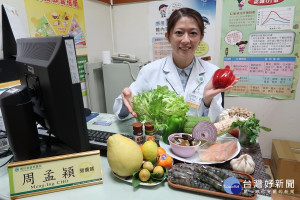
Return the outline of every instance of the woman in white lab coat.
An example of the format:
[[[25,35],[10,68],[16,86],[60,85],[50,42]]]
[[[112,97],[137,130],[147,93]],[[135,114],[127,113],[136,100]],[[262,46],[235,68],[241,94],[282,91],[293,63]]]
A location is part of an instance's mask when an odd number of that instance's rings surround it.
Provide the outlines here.
[[[204,26],[202,16],[195,10],[188,8],[182,8],[172,13],[168,21],[168,27],[165,36],[172,46],[172,55],[153,62],[145,66],[141,69],[135,82],[132,83],[129,88],[125,88],[120,96],[116,98],[113,109],[116,116],[120,119],[127,119],[131,117],[137,117],[137,115],[132,109],[131,103],[133,96],[144,91],[154,89],[159,85],[163,86],[166,85],[169,89],[174,91],[178,94],[184,96],[185,100],[190,105],[190,109],[187,115],[202,116],[209,116],[212,122],[219,121],[219,116],[223,109],[221,105],[221,93],[233,87],[237,83],[238,77],[231,85],[224,89],[214,89],[212,83],[212,77],[215,71],[220,68],[210,63],[202,60],[194,56],[195,51],[202,40],[204,35]]]

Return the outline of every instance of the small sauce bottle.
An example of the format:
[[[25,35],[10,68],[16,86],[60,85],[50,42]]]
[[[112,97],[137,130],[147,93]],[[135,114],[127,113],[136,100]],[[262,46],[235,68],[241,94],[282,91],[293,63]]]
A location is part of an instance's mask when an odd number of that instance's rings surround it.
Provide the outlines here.
[[[142,145],[143,143],[143,124],[140,122],[136,122],[132,124],[133,128],[134,141],[139,145]]]
[[[162,133],[162,130],[157,130],[155,133],[155,142],[157,143],[158,147],[160,146],[159,141],[161,137]]]
[[[145,141],[147,141],[151,140],[155,142],[154,127],[152,123],[151,122],[147,122],[144,124],[145,128]]]

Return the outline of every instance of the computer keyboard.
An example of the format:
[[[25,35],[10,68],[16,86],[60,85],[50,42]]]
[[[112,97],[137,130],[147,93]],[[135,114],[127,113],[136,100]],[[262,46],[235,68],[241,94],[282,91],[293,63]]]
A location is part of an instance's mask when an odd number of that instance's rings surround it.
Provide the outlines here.
[[[107,140],[109,136],[116,134],[117,133],[112,132],[96,130],[88,129],[88,133],[89,141],[90,146],[94,149],[107,150]],[[39,136],[44,137],[42,138],[49,137],[49,134],[46,129],[40,128],[39,127],[38,132]],[[134,137],[131,135],[122,134],[122,135],[131,139],[134,140]],[[56,137],[52,134],[51,137],[54,138]]]
[[[104,131],[94,130],[88,129],[89,142],[92,148],[98,149],[107,150],[107,139],[111,136],[117,133]],[[123,134],[122,135],[129,138],[133,140],[135,138],[131,135],[127,135]]]

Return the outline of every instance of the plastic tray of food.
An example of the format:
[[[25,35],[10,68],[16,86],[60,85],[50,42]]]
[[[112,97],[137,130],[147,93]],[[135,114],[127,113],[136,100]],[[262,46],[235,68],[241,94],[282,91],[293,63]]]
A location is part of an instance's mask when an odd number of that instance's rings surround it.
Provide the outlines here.
[[[204,162],[220,162],[225,161],[232,157],[232,155],[234,155],[238,148],[238,141],[236,138],[232,137],[226,137],[222,138],[218,138],[215,142],[207,142],[200,146],[197,150],[198,155],[201,161]]]
[[[167,180],[169,185],[170,185],[175,188],[191,191],[207,194],[223,197],[225,197],[231,199],[251,200],[253,200],[257,198],[257,193],[253,193],[255,194],[252,196],[242,196],[240,195],[227,193],[219,191],[214,191],[206,189],[197,188],[179,184],[173,183],[169,180]],[[250,181],[251,188],[254,188],[255,184],[254,182],[254,178],[250,175],[246,173],[234,171],[231,171],[231,172],[249,177]],[[241,182],[243,182],[246,180],[242,179],[237,179]]]
[[[174,154],[172,150],[170,145],[165,144],[162,140],[162,137],[159,142],[160,146],[166,150],[167,154],[168,154],[174,158],[180,161],[187,163],[191,163],[208,164],[212,164],[223,163],[232,159],[238,155],[241,149],[241,147],[238,141],[237,142],[238,147],[234,154],[226,160],[224,161],[214,161],[210,162],[202,161],[200,159],[197,150],[195,153],[192,157],[187,158],[183,158]],[[219,140],[222,138],[233,138],[230,134],[226,134],[226,135],[221,136],[216,139]],[[201,144],[199,148],[201,147],[201,150],[202,148],[204,149],[207,144],[203,143],[205,144]],[[203,145],[206,145],[202,147],[201,146]]]

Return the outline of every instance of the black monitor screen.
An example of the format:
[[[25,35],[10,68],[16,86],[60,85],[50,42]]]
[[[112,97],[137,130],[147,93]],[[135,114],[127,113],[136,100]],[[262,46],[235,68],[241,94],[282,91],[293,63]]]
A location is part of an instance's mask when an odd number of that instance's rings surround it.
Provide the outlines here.
[[[2,35],[3,55],[4,59],[0,59],[0,83],[1,83],[18,80],[19,79],[18,74],[18,63],[15,62],[16,52],[16,43],[11,26],[9,22],[8,17],[5,10],[4,5],[1,6],[2,14]]]
[[[89,144],[88,140],[87,129],[80,83],[76,59],[76,55],[73,38],[61,36],[53,36],[55,37],[32,38],[17,39],[17,54],[16,61],[22,64],[20,72],[20,80],[22,85],[26,85],[29,89],[32,100],[34,105],[33,109],[36,117],[35,118],[37,122],[47,129],[64,143],[77,152],[85,151],[89,150]]]
[[[16,43],[11,26],[9,22],[9,20],[5,10],[4,5],[1,6],[2,14],[2,32],[3,50],[3,55],[5,59],[10,59],[15,58],[16,54]]]

